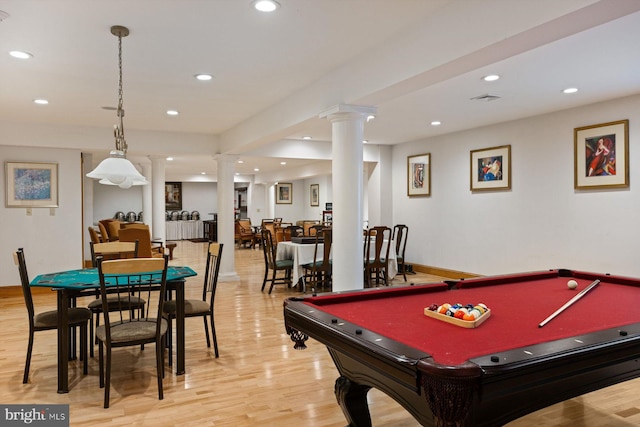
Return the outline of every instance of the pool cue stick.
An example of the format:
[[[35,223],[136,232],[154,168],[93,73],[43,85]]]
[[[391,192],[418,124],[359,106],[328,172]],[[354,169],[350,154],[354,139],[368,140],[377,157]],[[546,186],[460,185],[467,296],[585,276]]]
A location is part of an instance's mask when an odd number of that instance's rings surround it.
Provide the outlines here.
[[[600,280],[596,279],[586,288],[579,293],[557,310],[538,325],[539,328],[543,327],[546,324],[566,309],[585,295],[591,290],[597,286],[600,282]]]

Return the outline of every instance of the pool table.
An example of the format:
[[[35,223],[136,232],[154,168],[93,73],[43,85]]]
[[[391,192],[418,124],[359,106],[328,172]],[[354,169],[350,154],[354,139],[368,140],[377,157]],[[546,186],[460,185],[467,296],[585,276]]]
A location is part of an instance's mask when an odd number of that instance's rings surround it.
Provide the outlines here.
[[[640,376],[640,279],[562,269],[398,287],[389,287],[288,298],[284,303],[284,318],[286,330],[298,349],[303,349],[309,336],[326,345],[340,375],[335,384],[336,398],[351,426],[371,426],[371,420],[366,399],[367,392],[373,387],[382,391],[397,401],[424,426],[498,426],[549,405],[592,391]],[[424,308],[445,303],[484,304],[490,309],[490,316],[476,327],[464,327],[424,315]],[[540,323],[596,280],[601,282],[542,327]],[[579,283],[573,291],[566,284],[571,278]]]

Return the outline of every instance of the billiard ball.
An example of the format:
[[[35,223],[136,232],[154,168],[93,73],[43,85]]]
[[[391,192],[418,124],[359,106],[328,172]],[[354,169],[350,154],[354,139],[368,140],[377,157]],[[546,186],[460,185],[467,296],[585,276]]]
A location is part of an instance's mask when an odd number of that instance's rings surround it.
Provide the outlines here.
[[[577,288],[578,284],[575,280],[569,280],[567,283],[568,288],[573,290]]]

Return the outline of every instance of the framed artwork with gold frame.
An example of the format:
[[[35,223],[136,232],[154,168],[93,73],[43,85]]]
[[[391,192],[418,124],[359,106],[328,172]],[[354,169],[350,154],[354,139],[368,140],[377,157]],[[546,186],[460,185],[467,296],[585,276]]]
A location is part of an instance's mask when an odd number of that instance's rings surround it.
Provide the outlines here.
[[[508,145],[473,150],[470,153],[470,191],[485,191],[506,190],[511,189],[511,146]]]
[[[275,188],[276,204],[292,204],[292,183],[276,183]]]
[[[574,128],[574,151],[575,155],[574,168],[574,189],[588,189],[620,188],[629,186],[629,150],[628,119],[612,122]]]
[[[408,197],[430,196],[431,192],[430,159],[430,153],[407,156],[407,193]]]

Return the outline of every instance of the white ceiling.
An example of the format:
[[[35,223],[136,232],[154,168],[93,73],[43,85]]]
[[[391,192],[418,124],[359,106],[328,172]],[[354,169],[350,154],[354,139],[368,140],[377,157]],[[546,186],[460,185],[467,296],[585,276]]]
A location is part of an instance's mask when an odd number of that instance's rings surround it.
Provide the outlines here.
[[[117,105],[117,38],[110,34],[111,25],[125,25],[132,33],[123,40],[124,105],[130,157],[158,154],[175,156],[166,168],[168,177],[203,171],[215,175],[216,164],[210,152],[233,154],[246,161],[236,169],[248,174],[287,170],[294,175],[327,156],[332,126],[318,114],[339,103],[376,106],[379,115],[364,127],[369,144],[393,144],[564,109],[640,92],[640,0],[279,0],[282,7],[272,14],[256,12],[247,0],[0,0],[0,10],[10,15],[0,23],[0,122],[22,122],[102,128],[110,136],[116,113],[102,108]],[[173,153],[138,143],[131,135],[140,130],[206,135],[211,137],[211,151],[185,154],[177,142]],[[25,50],[34,55],[31,60],[18,60],[7,55],[9,50]],[[112,141],[99,152],[93,147],[78,147],[102,157],[114,146]],[[469,100],[484,93],[501,97],[489,103]],[[194,80],[195,73],[212,73],[216,78],[205,83]],[[494,72],[502,78],[491,84],[480,78]],[[571,96],[561,90],[572,85],[580,90]],[[49,99],[47,106],[34,105],[35,97]],[[165,115],[168,108],[181,112],[176,118]],[[306,135],[313,136],[312,143],[299,141]],[[438,128],[430,125],[432,119],[443,122]]]

